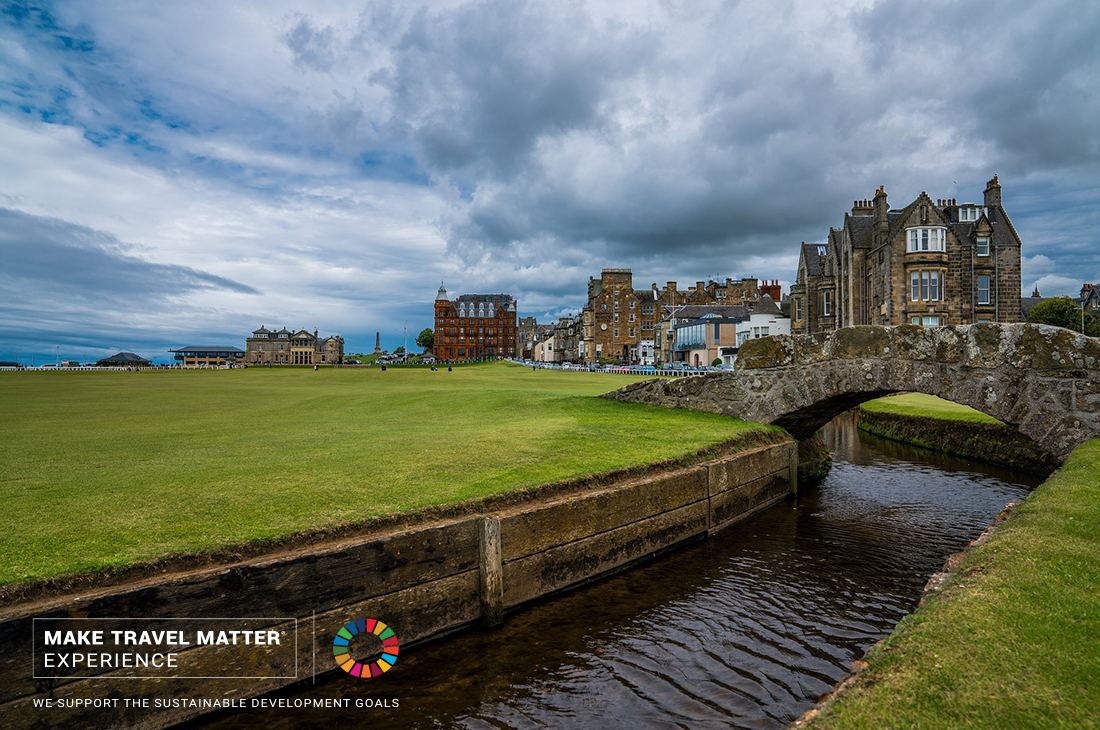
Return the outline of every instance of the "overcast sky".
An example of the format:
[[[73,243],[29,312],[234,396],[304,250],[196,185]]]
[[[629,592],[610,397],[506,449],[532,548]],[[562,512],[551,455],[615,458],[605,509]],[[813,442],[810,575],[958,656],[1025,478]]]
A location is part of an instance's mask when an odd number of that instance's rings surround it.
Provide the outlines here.
[[[1076,295],[1083,281],[1100,282],[1100,2],[1018,2],[687,0],[600,2],[119,2],[0,3],[0,359],[91,358],[126,350],[164,360],[168,347],[208,344],[238,345],[260,324],[345,335],[348,352],[372,349],[376,329],[388,349],[432,323],[432,302],[441,279],[451,294],[511,292],[522,314],[548,318],[583,306],[587,279],[605,267],[630,267],[638,286],[751,275],[791,282],[801,241],[823,241],[853,203],[884,185],[895,208],[920,194],[978,202],[987,179],[998,173],[1006,208],[1024,242],[1024,292]]]

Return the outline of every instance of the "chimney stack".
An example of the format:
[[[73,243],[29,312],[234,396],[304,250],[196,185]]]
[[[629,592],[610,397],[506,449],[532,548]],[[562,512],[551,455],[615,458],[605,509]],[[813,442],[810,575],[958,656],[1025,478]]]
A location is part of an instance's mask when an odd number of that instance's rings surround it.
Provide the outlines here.
[[[984,192],[984,201],[986,206],[1001,206],[1001,187],[998,181],[998,176],[995,174],[993,178],[987,183],[987,187]]]
[[[888,234],[889,225],[888,222],[888,198],[883,186],[880,186],[875,195],[872,203],[874,220],[873,224],[874,228],[874,243],[876,246],[884,242]]]

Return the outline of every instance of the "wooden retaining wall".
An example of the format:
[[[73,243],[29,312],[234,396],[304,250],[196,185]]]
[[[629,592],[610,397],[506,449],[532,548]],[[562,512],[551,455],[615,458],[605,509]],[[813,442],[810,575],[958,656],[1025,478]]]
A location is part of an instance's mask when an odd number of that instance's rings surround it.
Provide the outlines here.
[[[360,618],[378,618],[395,630],[401,649],[477,622],[492,625],[504,620],[505,611],[554,592],[573,587],[687,541],[703,537],[787,498],[797,490],[798,444],[787,442],[755,448],[695,466],[580,493],[518,504],[490,514],[467,516],[215,568],[193,571],[4,609],[0,614],[0,714],[4,727],[163,728],[210,710],[183,707],[127,708],[121,699],[159,700],[205,698],[245,700],[337,668],[332,656],[332,638],[345,622]],[[281,647],[193,646],[178,653],[190,676],[204,676],[248,672],[252,666],[268,667],[268,674],[287,675],[292,661],[296,676],[261,679],[123,679],[149,670],[113,669],[82,679],[34,679],[31,654],[33,619],[119,619],[103,625],[158,630],[178,628],[178,620],[250,617],[248,627],[277,629],[287,639]],[[119,699],[116,707],[35,707],[35,700]]]

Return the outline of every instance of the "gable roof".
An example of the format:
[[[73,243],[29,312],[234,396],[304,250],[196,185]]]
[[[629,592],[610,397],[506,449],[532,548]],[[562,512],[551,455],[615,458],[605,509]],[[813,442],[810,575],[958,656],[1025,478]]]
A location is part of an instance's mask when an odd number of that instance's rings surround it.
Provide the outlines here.
[[[768,294],[760,298],[751,314],[762,314],[784,316],[780,308]]]
[[[108,358],[103,358],[97,361],[98,362],[138,363],[150,363],[151,361],[147,359],[130,352],[120,352]]]

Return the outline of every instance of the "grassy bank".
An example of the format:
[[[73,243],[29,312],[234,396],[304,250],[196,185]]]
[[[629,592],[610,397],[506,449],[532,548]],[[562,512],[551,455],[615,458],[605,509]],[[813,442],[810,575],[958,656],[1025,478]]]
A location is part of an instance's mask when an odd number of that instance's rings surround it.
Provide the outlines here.
[[[942,593],[931,597],[927,605],[900,625],[897,633],[876,653],[856,684],[837,699],[810,727],[817,728],[1081,728],[1100,726],[1095,705],[1100,679],[1100,439],[1093,439],[1077,449],[1062,468],[1023,503],[986,543],[972,550]]]
[[[913,393],[879,399],[860,406],[857,412],[857,423],[860,430],[885,438],[965,458],[1046,475],[1057,466],[1057,461],[1033,441],[1021,434],[1018,430],[974,409],[924,394]]]
[[[763,427],[709,414],[633,405],[590,397],[638,379],[628,376],[538,371],[500,363],[432,372],[426,369],[265,369],[194,371],[0,373],[0,464],[0,584],[117,566],[176,553],[207,550],[496,494],[515,489],[679,456]]]
[[[883,412],[909,416],[921,416],[944,420],[983,423],[1001,423],[994,418],[969,407],[920,393],[906,393],[878,399],[863,404],[860,408],[873,412]]]

